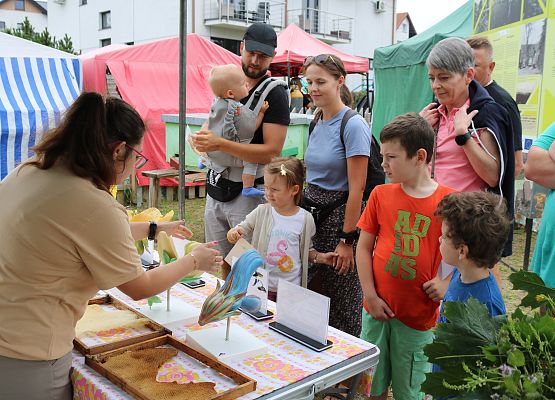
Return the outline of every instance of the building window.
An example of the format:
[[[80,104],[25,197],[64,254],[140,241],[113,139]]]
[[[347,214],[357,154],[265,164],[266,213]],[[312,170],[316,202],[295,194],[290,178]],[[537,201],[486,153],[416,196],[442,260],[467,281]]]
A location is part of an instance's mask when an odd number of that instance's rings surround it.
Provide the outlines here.
[[[132,41],[124,43],[127,45],[134,45],[134,42]]]
[[[80,0],[79,3],[82,7],[82,5],[87,5],[87,0]]]
[[[16,0],[15,3],[15,10],[19,10],[24,11],[25,9],[25,1],[23,0]]]
[[[240,45],[241,41],[240,40],[236,40],[224,38],[216,37],[211,37],[211,41],[237,55],[240,55]]]
[[[0,30],[2,30],[2,31],[6,29],[6,25],[5,21],[0,21]]]
[[[101,39],[100,42],[100,47],[103,47],[107,46],[111,44],[111,38],[107,38],[105,39]]]
[[[100,12],[100,29],[107,29],[111,28],[111,13],[110,11]]]

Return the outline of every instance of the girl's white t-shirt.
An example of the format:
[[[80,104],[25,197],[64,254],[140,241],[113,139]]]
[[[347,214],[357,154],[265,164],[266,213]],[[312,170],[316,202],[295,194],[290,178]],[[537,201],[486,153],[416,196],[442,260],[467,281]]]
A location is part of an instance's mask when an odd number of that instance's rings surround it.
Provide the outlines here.
[[[299,207],[299,211],[295,215],[289,216],[284,216],[277,213],[272,207],[272,215],[274,224],[271,232],[265,260],[266,267],[269,271],[269,291],[276,291],[279,278],[284,279],[295,284],[300,285],[302,267],[301,263],[300,244],[301,233],[303,229],[305,217],[305,210]]]

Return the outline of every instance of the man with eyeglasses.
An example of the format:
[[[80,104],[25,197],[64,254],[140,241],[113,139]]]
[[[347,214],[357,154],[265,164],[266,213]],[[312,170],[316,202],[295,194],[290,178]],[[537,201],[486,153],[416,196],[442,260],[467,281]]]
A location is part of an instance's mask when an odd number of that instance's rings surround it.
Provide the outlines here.
[[[283,86],[275,86],[263,100],[268,101],[269,107],[265,113],[262,125],[255,132],[252,141],[248,144],[231,141],[218,136],[207,130],[206,123],[199,133],[193,137],[193,143],[197,150],[203,152],[221,151],[247,162],[260,164],[256,174],[255,186],[263,189],[263,168],[272,158],[280,155],[290,121],[288,90]],[[230,166],[223,173],[217,174],[209,169],[207,173],[207,197],[205,211],[205,241],[218,241],[220,251],[225,255],[232,249],[226,238],[227,231],[243,221],[247,214],[265,200],[259,197],[249,197],[239,196],[242,190],[241,175],[242,167]],[[270,78],[267,73],[274,56],[277,45],[277,35],[271,26],[263,23],[253,23],[246,31],[240,46],[242,68],[246,76],[250,94],[240,102],[246,104],[251,97]]]

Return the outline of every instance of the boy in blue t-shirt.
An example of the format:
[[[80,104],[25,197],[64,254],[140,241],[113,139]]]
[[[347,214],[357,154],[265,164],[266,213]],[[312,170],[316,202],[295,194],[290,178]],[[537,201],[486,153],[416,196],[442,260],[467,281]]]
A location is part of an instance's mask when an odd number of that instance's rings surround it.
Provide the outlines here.
[[[463,193],[452,193],[441,199],[435,214],[442,219],[442,235],[440,239],[440,251],[444,261],[458,268],[454,272],[443,300],[465,302],[471,296],[486,305],[491,315],[494,316],[506,313],[504,302],[499,288],[494,277],[490,270],[500,259],[503,248],[508,236],[510,224],[505,203],[500,196],[487,192],[465,192]],[[440,311],[439,322],[448,322],[443,313],[443,302]]]

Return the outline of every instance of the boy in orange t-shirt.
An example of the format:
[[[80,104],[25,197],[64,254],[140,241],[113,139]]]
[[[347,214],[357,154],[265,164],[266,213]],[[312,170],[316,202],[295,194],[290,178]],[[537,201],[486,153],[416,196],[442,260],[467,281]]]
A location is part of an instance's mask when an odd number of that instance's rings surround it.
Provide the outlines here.
[[[454,190],[440,185],[429,177],[428,166],[433,152],[434,132],[428,123],[416,113],[407,113],[396,118],[384,127],[380,135],[384,170],[391,184],[377,186],[372,192],[366,207],[357,225],[361,231],[356,253],[356,264],[364,296],[364,305],[361,338],[377,345],[380,350],[380,360],[374,372],[372,387],[372,398],[386,399],[388,386],[392,386],[394,398],[398,400],[423,398],[420,387],[430,369],[423,351],[424,346],[432,341],[432,329],[437,321],[439,303],[432,300],[423,289],[423,284],[435,280],[440,264],[439,238],[441,234],[441,222],[434,215],[437,205],[443,197]]]

